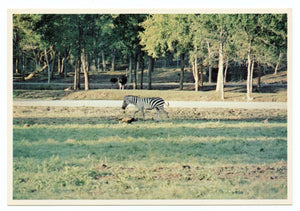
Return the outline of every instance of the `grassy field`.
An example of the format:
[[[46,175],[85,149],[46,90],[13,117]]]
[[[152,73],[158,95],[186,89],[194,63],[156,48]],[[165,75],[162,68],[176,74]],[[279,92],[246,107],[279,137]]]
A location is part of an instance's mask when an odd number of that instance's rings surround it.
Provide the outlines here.
[[[79,108],[59,107],[13,107],[13,199],[20,199],[285,199],[287,195],[287,113],[283,110],[206,109],[167,109],[170,115],[170,120],[154,121],[157,112],[151,111],[146,113],[146,121],[139,121],[129,124],[119,123],[119,118],[132,114],[130,109],[125,115],[119,108],[93,108],[83,107]],[[140,114],[136,117],[141,118]]]
[[[220,94],[213,91],[215,90],[194,92],[195,91],[160,90],[127,90],[121,91],[114,89],[97,89],[99,90],[77,91],[49,90],[14,90],[13,95],[14,99],[37,99],[60,100],[120,100],[124,99],[124,95],[134,95],[146,97],[152,97],[156,96],[163,97],[167,101],[220,101]],[[279,90],[273,93],[253,93],[253,102],[287,102],[287,92],[283,90]],[[229,91],[225,93],[225,101],[235,101],[240,102],[247,101],[245,92]]]

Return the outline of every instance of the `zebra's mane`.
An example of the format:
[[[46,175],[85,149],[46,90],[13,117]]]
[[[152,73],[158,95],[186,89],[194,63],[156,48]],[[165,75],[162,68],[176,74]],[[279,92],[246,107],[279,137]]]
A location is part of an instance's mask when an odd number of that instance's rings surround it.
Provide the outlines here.
[[[131,97],[142,98],[140,96],[132,95],[127,95],[124,97]],[[164,98],[158,97],[143,97],[145,98],[158,99],[162,99]]]
[[[137,97],[139,96],[131,95],[127,95],[124,97]]]

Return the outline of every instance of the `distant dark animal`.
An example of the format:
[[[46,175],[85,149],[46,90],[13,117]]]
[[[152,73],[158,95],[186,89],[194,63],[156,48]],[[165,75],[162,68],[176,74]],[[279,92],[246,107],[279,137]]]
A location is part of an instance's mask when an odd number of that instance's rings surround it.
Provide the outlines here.
[[[166,103],[162,98],[158,97],[145,98],[129,95],[124,97],[122,108],[123,109],[125,110],[128,105],[131,104],[135,105],[137,109],[134,113],[133,118],[134,119],[136,113],[140,111],[142,112],[143,118],[145,121],[144,109],[149,110],[151,110],[155,108],[157,110],[158,118],[159,121],[160,117],[160,111],[163,111],[169,119],[168,114],[164,109],[164,104]]]
[[[123,75],[118,78],[119,88],[120,90],[124,90],[125,86],[127,82],[127,77],[124,75]]]
[[[115,83],[119,80],[118,79],[114,77],[115,78],[111,78],[110,80],[111,84],[111,88],[113,88]]]
[[[111,77],[110,82],[114,84],[115,83],[119,80],[116,78],[112,78]]]

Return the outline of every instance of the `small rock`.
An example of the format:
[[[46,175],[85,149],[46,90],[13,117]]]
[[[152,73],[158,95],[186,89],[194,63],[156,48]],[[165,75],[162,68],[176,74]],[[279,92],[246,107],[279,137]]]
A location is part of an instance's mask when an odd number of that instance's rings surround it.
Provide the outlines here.
[[[64,89],[64,91],[68,91],[72,90],[72,87],[66,87],[68,88]]]
[[[130,123],[134,121],[137,121],[137,119],[125,117],[126,118],[121,119],[121,121],[119,122],[124,123]]]
[[[192,167],[189,165],[183,165],[182,167],[185,169],[190,169]]]
[[[31,126],[28,124],[24,124],[23,128],[24,127],[25,128],[29,128]]]

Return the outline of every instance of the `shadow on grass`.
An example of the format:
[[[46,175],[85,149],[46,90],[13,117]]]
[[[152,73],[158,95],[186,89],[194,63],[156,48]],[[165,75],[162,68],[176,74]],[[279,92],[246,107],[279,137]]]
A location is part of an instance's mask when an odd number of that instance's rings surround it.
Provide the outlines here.
[[[13,152],[14,158],[35,158],[41,160],[45,160],[54,155],[63,158],[85,158],[88,156],[96,156],[97,159],[108,158],[113,161],[135,161],[148,160],[152,162],[188,162],[196,159],[201,163],[215,163],[219,161],[233,163],[231,162],[254,163],[275,162],[287,159],[287,128],[283,126],[271,126],[261,127],[251,126],[242,128],[236,127],[216,128],[212,127],[198,128],[192,126],[187,126],[174,128],[170,127],[150,128],[145,128],[143,124],[138,125],[130,125],[119,128],[76,127],[72,128],[56,127],[58,128],[24,128],[14,129],[13,140],[14,147]]]
[[[30,117],[19,117],[17,118],[13,118],[13,124],[18,125],[31,124],[29,125],[38,124],[54,125],[77,124],[89,124],[93,125],[100,124],[118,124],[121,118],[113,117],[108,118],[106,117],[72,117],[68,118],[64,117],[51,117],[47,118],[41,117],[43,118],[35,117],[36,118]],[[189,119],[186,117],[176,117],[176,119],[167,120],[163,115],[162,120],[158,121],[157,122],[156,117],[151,119],[146,117],[146,121],[144,121],[138,117],[138,122],[132,123],[133,124],[141,124],[154,123],[154,122],[158,124],[162,122],[171,122],[175,124],[186,122],[194,124],[200,124],[204,122],[219,121],[230,121],[253,122],[259,122],[266,121],[270,122],[274,121],[279,122],[287,122],[287,117],[284,115],[279,115],[273,116],[268,117],[264,116],[260,117],[256,117],[242,118],[238,116],[227,117],[217,116],[213,118],[211,117],[192,117]]]
[[[253,86],[253,93],[275,93],[282,92],[287,90],[287,85],[285,84],[275,85],[277,84],[271,85],[266,85],[268,86],[261,85],[261,87],[257,87],[257,86],[255,83]],[[246,85],[229,85],[225,86],[225,92],[228,91],[238,93],[246,93],[247,91]],[[207,90],[210,91],[212,90]]]

